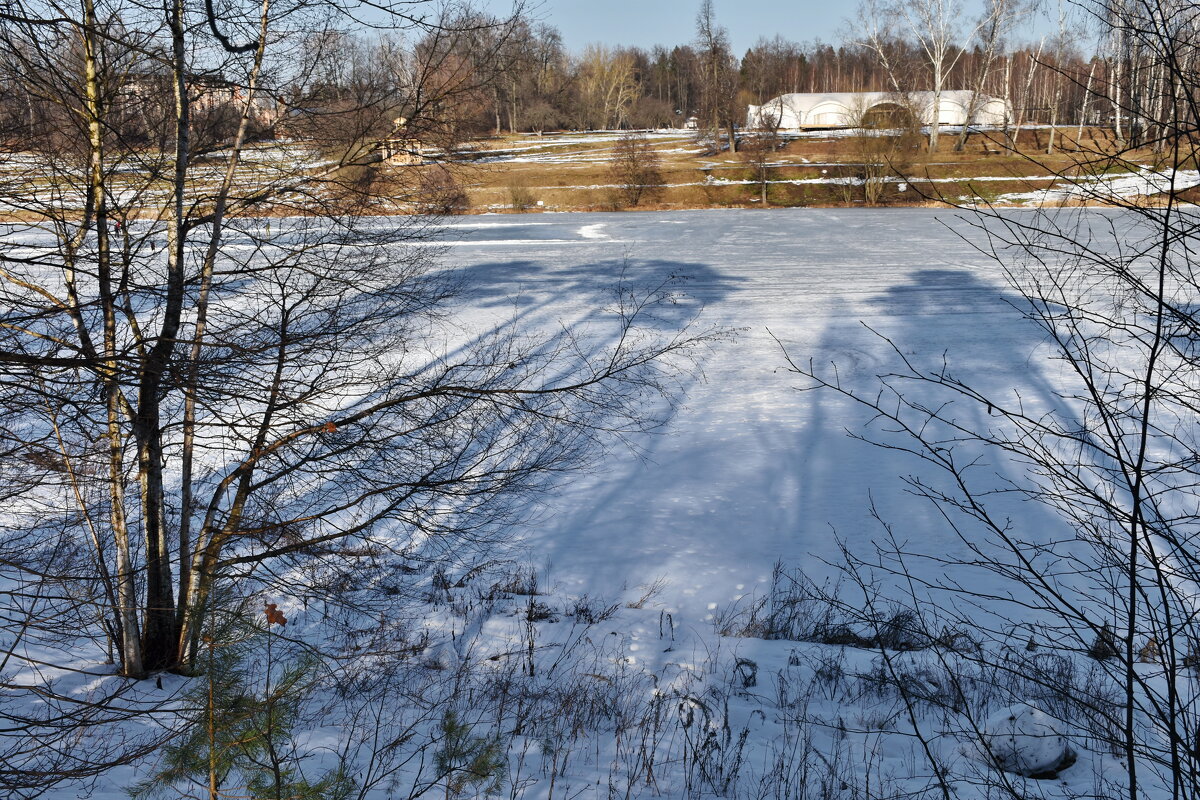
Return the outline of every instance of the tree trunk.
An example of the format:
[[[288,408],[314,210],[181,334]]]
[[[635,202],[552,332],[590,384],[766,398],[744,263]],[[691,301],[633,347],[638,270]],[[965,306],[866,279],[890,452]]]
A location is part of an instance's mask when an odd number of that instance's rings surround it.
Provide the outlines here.
[[[1058,120],[1059,106],[1061,98],[1061,75],[1057,75],[1055,82],[1055,88],[1051,108],[1050,127],[1046,154],[1054,154],[1055,144],[1056,128]],[[1061,69],[1060,65],[1057,69]]]
[[[1013,142],[1013,154],[1016,153],[1019,147],[1019,137],[1024,120],[1025,108],[1028,104],[1034,78],[1036,66],[1040,58],[1044,41],[1039,46],[1037,56],[1031,56],[1029,70],[1022,96],[1019,99],[1021,106],[1020,110],[1017,115],[1014,127]]]
[[[1111,83],[1111,101],[1114,117],[1114,135],[1119,143],[1124,140],[1122,120],[1121,86],[1123,61],[1120,53],[1115,57],[1110,79]]]
[[[1074,150],[1079,151],[1082,147],[1082,143],[1088,108],[1096,65],[1096,60],[1093,58],[1091,64],[1083,98],[1081,106],[1077,137]]]
[[[143,652],[145,667],[151,670],[167,669],[176,665],[178,635],[163,477],[163,457],[160,407],[163,376],[176,344],[181,319],[184,294],[184,252],[186,244],[184,199],[189,156],[189,100],[187,96],[183,8],[183,0],[173,0],[169,20],[172,37],[172,76],[175,117],[172,199],[167,228],[168,254],[166,295],[161,328],[145,357],[139,388],[138,406],[133,428],[138,444],[138,464],[141,487],[146,556],[146,595]]]
[[[1012,72],[1012,56],[1008,54],[1005,59],[1004,94],[1004,105],[1005,103],[1003,128],[1002,133],[1010,155],[1015,151],[1015,144],[1011,132],[1010,126],[1012,121],[1011,116],[1011,112],[1013,107],[1012,100],[1011,82]]]
[[[929,144],[929,152],[936,152],[938,148],[940,128],[940,105],[945,77],[943,73],[944,62],[940,59],[935,57],[932,64],[933,76],[932,117],[930,121]]]
[[[96,37],[97,21],[93,0],[84,0],[84,26],[82,31],[85,77],[85,107],[87,115],[90,158],[89,193],[88,203],[93,209],[96,234],[98,295],[103,322],[103,369],[106,403],[106,434],[108,454],[108,495],[116,561],[117,609],[122,674],[132,677],[140,677],[145,673],[139,633],[138,602],[130,539],[125,510],[123,436],[120,422],[125,410],[120,386],[116,321],[117,310],[114,297],[107,200],[105,191],[103,110],[101,104],[101,81]]]
[[[201,272],[194,333],[188,362],[189,368],[185,391],[181,472],[181,505],[179,543],[179,579],[175,626],[174,659],[177,664],[185,664],[188,657],[188,640],[183,632],[191,595],[192,565],[191,538],[191,520],[195,511],[193,496],[193,469],[196,414],[197,366],[200,362],[207,324],[207,314],[213,273],[223,233],[226,209],[245,141],[265,52],[271,0],[262,0],[258,40],[238,129],[231,147],[226,171],[216,197],[212,218],[211,231]]]

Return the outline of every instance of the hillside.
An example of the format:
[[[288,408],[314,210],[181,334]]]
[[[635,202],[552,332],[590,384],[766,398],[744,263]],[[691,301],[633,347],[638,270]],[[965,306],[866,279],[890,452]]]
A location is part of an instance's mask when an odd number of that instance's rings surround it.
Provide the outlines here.
[[[1045,126],[1029,126],[1021,132],[1018,152],[1008,152],[1000,145],[1000,131],[974,132],[961,152],[954,149],[958,129],[946,129],[939,152],[929,153],[921,141],[895,136],[861,136],[850,130],[783,132],[773,154],[765,160],[768,205],[791,207],[917,206],[984,203],[1001,205],[1058,204],[1062,196],[1041,194],[1063,183],[1060,176],[1097,176],[1098,196],[1070,198],[1074,202],[1102,204],[1106,183],[1115,196],[1153,195],[1162,188],[1153,181],[1129,183],[1163,160],[1149,151],[1124,151],[1109,158],[1102,154],[1118,152],[1109,129],[1085,129],[1082,152],[1076,148],[1077,128],[1059,128],[1055,154],[1046,154],[1050,130]],[[461,179],[468,190],[470,212],[611,210],[620,205],[611,169],[620,132],[559,133],[499,136],[479,142]],[[747,153],[714,152],[711,146],[697,140],[696,132],[663,130],[647,134],[661,164],[662,192],[637,207],[661,209],[762,206],[759,179]],[[878,184],[874,197],[867,197],[864,183]],[[1195,181],[1193,171],[1184,180]]]

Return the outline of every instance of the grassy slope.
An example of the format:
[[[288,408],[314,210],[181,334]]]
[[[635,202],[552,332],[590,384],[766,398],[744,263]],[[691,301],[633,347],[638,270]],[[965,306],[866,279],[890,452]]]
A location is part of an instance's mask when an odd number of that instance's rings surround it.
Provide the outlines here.
[[[1085,130],[1082,155],[1075,149],[1075,128],[1059,129],[1056,154],[1045,154],[1049,131],[1043,128],[1022,131],[1017,155],[1004,152],[993,134],[973,134],[963,152],[954,152],[955,134],[944,134],[938,151],[930,154],[924,146],[899,156],[885,173],[910,184],[902,193],[895,182],[888,184],[877,205],[922,205],[995,200],[1005,194],[1048,188],[1055,170],[1074,175],[1123,172],[1133,167],[1131,163],[1116,165],[1093,155],[1114,150],[1110,131]],[[604,210],[614,208],[608,162],[612,154],[616,133],[499,136],[482,142],[478,169],[464,174],[472,212],[507,211],[514,207],[514,190],[550,210]],[[862,188],[831,183],[828,179],[856,174],[854,164],[879,159],[869,140],[831,133],[813,132],[787,142],[773,160],[771,181],[808,181],[804,183],[772,183],[768,203],[781,206],[864,206]],[[656,136],[654,143],[661,156],[665,189],[655,201],[640,205],[650,210],[758,205],[758,186],[731,182],[752,180],[751,170],[739,154],[704,152],[687,131]],[[1137,164],[1153,163],[1152,153],[1132,153]]]

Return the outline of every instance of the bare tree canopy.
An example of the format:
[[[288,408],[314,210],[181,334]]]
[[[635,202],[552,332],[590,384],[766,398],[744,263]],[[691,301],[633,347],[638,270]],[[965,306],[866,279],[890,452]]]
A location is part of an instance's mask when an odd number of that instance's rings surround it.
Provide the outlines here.
[[[883,515],[880,550],[872,554],[846,552],[846,575],[869,596],[879,580],[898,579],[918,606],[912,628],[929,630],[934,621],[971,632],[973,643],[950,659],[961,665],[985,665],[1013,648],[1014,630],[1031,631],[1024,649],[1057,666],[1037,675],[1035,684],[1058,701],[1061,715],[1083,719],[1096,746],[1120,757],[1119,770],[1101,780],[1107,797],[1193,797],[1200,791],[1196,681],[1200,518],[1197,514],[1197,308],[1197,218],[1183,174],[1197,163],[1200,9],[1186,2],[1127,3],[1089,2],[1080,5],[1118,46],[1118,61],[1105,82],[1086,76],[1095,103],[1109,106],[1138,141],[1080,151],[1071,171],[1056,173],[1066,191],[1064,202],[1027,215],[979,208],[965,236],[1005,267],[1015,298],[1010,302],[1044,337],[1037,356],[1063,368],[1047,379],[1046,396],[1037,399],[961,377],[952,359],[923,365],[901,341],[882,340],[895,361],[866,388],[843,382],[836,370],[793,360],[792,367],[815,387],[858,402],[878,416],[857,436],[915,457],[921,467],[905,481],[959,539],[963,553],[949,556],[904,541]],[[1116,197],[1086,176],[1144,156],[1146,145],[1162,153],[1162,184],[1136,202]],[[1004,759],[986,743],[986,719],[959,709],[999,770],[979,780],[989,791],[1016,792]],[[957,796],[945,773],[945,761],[927,746],[937,734],[913,721],[942,797]],[[987,688],[999,688],[1021,671],[1019,656],[996,673]],[[903,681],[897,662],[885,659],[890,681]],[[1078,663],[1091,661],[1085,680],[1072,673]],[[1077,207],[1088,201],[1111,207],[1105,212]],[[1035,521],[1040,510],[1051,523],[1049,532]],[[984,577],[998,580],[997,588],[981,589]],[[955,682],[953,692],[968,691],[967,681]]]
[[[356,8],[289,0],[195,5],[180,0],[163,8],[86,0],[80,9],[33,3],[8,4],[0,31],[0,67],[29,107],[5,118],[6,176],[0,195],[10,214],[0,248],[0,460],[6,512],[0,532],[0,681],[0,788],[34,792],[61,779],[96,773],[151,746],[159,734],[125,742],[108,734],[112,723],[156,711],[131,681],[165,670],[193,674],[217,643],[213,616],[271,587],[336,604],[348,577],[471,552],[527,513],[531,495],[586,458],[604,439],[654,427],[656,401],[669,402],[671,381],[703,336],[642,323],[670,287],[620,287],[594,327],[535,342],[505,324],[466,337],[448,316],[456,279],[436,268],[435,221],[421,215],[378,219],[373,211],[428,208],[429,168],[383,169],[390,148],[417,141],[449,148],[474,122],[458,112],[494,85],[489,76],[519,24],[425,2],[373,8],[387,34],[368,40],[345,29]],[[63,687],[77,669],[99,681],[85,704]]]

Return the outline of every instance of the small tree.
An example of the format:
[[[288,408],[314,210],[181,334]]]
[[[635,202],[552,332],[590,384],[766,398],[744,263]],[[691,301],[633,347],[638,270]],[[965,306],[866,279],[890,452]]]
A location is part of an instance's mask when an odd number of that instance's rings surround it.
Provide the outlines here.
[[[861,183],[863,202],[869,206],[878,205],[884,198],[890,180],[903,180],[913,153],[920,149],[920,121],[907,97],[896,93],[888,103],[870,108],[861,105],[850,110],[855,135],[851,141],[856,161],[853,177],[856,183]],[[847,185],[843,187],[848,198],[853,188]]]
[[[440,726],[441,745],[434,755],[437,771],[444,776],[445,800],[455,800],[462,797],[470,787],[489,796],[499,793],[505,781],[507,764],[503,746],[499,735],[474,736],[471,725],[461,721],[455,711],[450,710],[445,713]]]
[[[445,165],[434,165],[423,169],[418,180],[418,185],[414,198],[418,210],[425,214],[445,216],[463,213],[469,208],[470,202],[467,192],[456,175]]]
[[[129,791],[133,798],[204,797],[213,800],[251,796],[265,800],[335,800],[349,796],[355,785],[339,765],[312,780],[300,768],[302,759],[293,741],[293,733],[303,718],[306,704],[319,684],[320,662],[309,653],[295,655],[279,652],[284,643],[274,629],[287,621],[272,603],[266,607],[265,621],[250,620],[242,612],[211,626],[204,639],[203,671],[184,698],[189,708],[183,733],[163,749],[159,768]]]
[[[616,187],[617,204],[623,206],[636,206],[644,199],[649,200],[661,195],[664,181],[661,171],[661,158],[644,132],[630,132],[621,136],[616,145],[614,158],[610,166],[609,175]]]
[[[781,115],[778,109],[763,107],[759,112],[756,126],[744,137],[739,151],[742,159],[750,169],[752,178],[758,186],[760,201],[764,206],[768,204],[768,190],[773,163],[777,152],[782,142],[779,132],[779,123]]]

